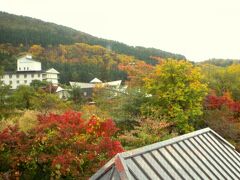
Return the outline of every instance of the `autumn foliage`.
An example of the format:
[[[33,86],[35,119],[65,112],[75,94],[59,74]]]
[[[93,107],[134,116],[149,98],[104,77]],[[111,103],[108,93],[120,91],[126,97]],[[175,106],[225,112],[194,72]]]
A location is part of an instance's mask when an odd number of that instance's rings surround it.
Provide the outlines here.
[[[128,85],[132,87],[139,87],[144,85],[144,78],[145,78],[154,71],[154,66],[151,65],[146,63],[143,61],[136,61],[138,62],[133,62],[126,64],[123,63],[118,66],[120,70],[127,72],[128,76]]]
[[[205,106],[209,109],[221,109],[222,107],[226,107],[233,112],[237,113],[239,112],[240,114],[240,102],[236,101],[234,101],[228,93],[226,93],[222,96],[218,96],[214,94],[212,94],[208,96],[207,97],[206,103]]]
[[[238,101],[233,100],[229,94],[230,93],[226,93],[222,96],[217,96],[217,95],[213,93],[209,95],[206,98],[204,114],[203,118],[207,126],[211,127],[211,128],[217,132],[222,136],[228,140],[235,146],[237,150],[240,150],[240,130],[239,132],[240,126],[240,102]]]
[[[84,179],[88,177],[92,174],[117,153],[124,151],[119,141],[114,140],[114,136],[118,129],[116,127],[112,120],[106,120],[104,121],[93,115],[89,120],[82,119],[81,114],[82,113],[70,111],[60,115],[54,114],[38,116],[39,122],[37,126],[26,133],[20,131],[17,126],[7,128],[0,133],[0,177],[20,177],[26,179],[56,178],[69,177]]]

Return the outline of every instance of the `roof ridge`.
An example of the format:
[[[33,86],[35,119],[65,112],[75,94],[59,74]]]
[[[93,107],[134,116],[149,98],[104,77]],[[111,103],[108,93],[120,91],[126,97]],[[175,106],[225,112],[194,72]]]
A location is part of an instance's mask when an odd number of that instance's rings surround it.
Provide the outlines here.
[[[135,149],[121,153],[121,154],[123,157],[124,158],[128,158],[139,155],[139,154],[143,154],[143,153],[158,149],[165,146],[182,141],[186,139],[188,139],[207,132],[214,132],[215,136],[216,134],[218,138],[219,137],[224,140],[225,144],[227,142],[229,144],[228,142],[219,136],[218,134],[208,127],[206,128],[192,132],[179,136],[166,140],[162,141],[152,144]]]
[[[121,154],[122,153],[118,153],[115,157],[115,167],[119,174],[121,180],[122,179],[129,179],[127,178],[131,176],[129,175],[130,173],[128,168]]]

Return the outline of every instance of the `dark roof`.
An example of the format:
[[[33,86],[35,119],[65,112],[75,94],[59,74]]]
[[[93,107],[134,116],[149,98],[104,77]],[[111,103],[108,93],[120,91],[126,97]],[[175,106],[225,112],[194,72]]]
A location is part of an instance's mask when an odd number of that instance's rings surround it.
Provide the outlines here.
[[[208,127],[188,134],[177,137],[130,151],[119,153],[95,174],[89,179],[93,180],[102,179],[106,180],[111,179],[138,179],[142,180],[147,179],[239,179],[240,175],[240,155],[233,146]]]

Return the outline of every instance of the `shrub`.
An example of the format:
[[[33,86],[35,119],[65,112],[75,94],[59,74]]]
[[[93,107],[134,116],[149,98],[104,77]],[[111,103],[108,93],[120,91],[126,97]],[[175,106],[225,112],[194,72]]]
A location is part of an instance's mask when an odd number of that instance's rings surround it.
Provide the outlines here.
[[[120,140],[125,148],[128,149],[132,149],[144,146],[161,141],[172,137],[177,135],[177,133],[173,131],[173,123],[168,122],[163,120],[161,121],[155,120],[148,118],[141,118],[137,121],[139,125],[135,125],[134,129],[129,131],[124,131],[126,132],[119,136]]]
[[[26,133],[19,130],[19,127],[15,126],[9,127],[3,130],[0,134],[0,177],[9,176],[12,178],[20,177],[24,179],[47,179],[52,178],[56,179],[63,178],[80,178],[85,179],[91,175],[108,160],[117,153],[124,151],[119,141],[115,141],[113,137],[118,129],[116,127],[112,120],[102,120],[95,116],[93,116],[87,121],[81,118],[81,113],[70,111],[60,115],[53,114],[38,116],[38,125]]]
[[[236,146],[238,151],[240,150],[240,102],[238,101],[234,101],[227,92],[222,96],[217,96],[214,94],[207,96],[205,104],[204,116],[203,117],[205,124],[210,127],[232,143]]]

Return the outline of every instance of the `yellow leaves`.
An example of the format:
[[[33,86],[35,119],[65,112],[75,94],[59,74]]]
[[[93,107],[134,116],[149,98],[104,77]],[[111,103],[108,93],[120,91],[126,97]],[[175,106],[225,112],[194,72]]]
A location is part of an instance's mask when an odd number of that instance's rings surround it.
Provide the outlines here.
[[[145,79],[145,86],[147,90],[147,93],[152,94],[154,98],[151,101],[149,106],[156,109],[151,111],[155,117],[160,116],[158,117],[164,116],[171,121],[177,122],[180,131],[187,131],[192,128],[188,124],[189,119],[193,120],[201,113],[202,107],[202,102],[207,92],[207,84],[203,82],[203,77],[201,74],[200,68],[192,65],[191,63],[184,60],[177,61],[177,60],[168,59],[164,61],[156,67],[153,75]],[[183,128],[190,128],[188,129],[181,129]],[[154,114],[158,112],[158,115]],[[161,111],[157,110],[161,109]]]
[[[41,45],[32,45],[29,50],[30,53],[34,56],[39,56],[43,53],[44,49],[44,47],[43,49]]]
[[[214,65],[205,64],[200,66],[204,75],[205,75],[205,80],[209,85],[209,87],[213,90],[215,90],[218,95],[222,95],[223,93],[228,91],[232,93],[234,99],[240,99],[240,90],[239,92],[240,84],[240,64],[232,64],[231,66],[223,67],[214,66]]]

